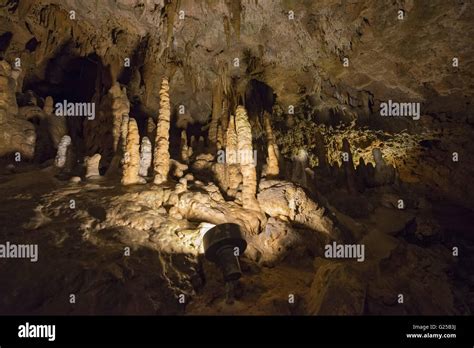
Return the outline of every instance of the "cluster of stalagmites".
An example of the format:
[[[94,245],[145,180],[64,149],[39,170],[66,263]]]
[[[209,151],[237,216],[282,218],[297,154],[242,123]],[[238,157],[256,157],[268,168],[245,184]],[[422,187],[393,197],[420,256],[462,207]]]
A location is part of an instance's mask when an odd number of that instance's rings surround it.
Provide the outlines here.
[[[159,205],[165,208],[171,219],[179,220],[200,221],[216,224],[231,222],[237,223],[243,227],[249,241],[255,242],[251,253],[257,260],[268,254],[264,248],[283,247],[254,237],[266,229],[274,229],[282,225],[289,230],[293,222],[332,236],[335,230],[319,206],[308,198],[302,189],[293,184],[276,180],[280,175],[280,156],[273,133],[269,113],[263,115],[267,146],[267,158],[259,188],[256,167],[256,154],[253,147],[252,128],[245,107],[238,104],[232,112],[225,94],[227,89],[217,85],[214,91],[212,118],[207,142],[202,135],[188,137],[185,128],[181,133],[181,143],[178,159],[170,159],[170,132],[171,110],[168,78],[163,78],[160,91],[160,108],[156,121],[148,117],[144,136],[140,135],[137,121],[131,114],[126,89],[115,82],[100,103],[98,117],[84,128],[89,135],[86,153],[81,164],[73,137],[69,135],[64,118],[54,117],[54,100],[50,97],[46,98],[42,110],[33,102],[17,111],[11,84],[15,83],[9,64],[0,61],[0,123],[13,122],[7,118],[18,114],[25,122],[18,122],[18,133],[12,141],[24,147],[19,150],[32,156],[35,144],[34,129],[27,120],[36,117],[45,121],[45,128],[53,141],[56,151],[54,166],[59,173],[72,176],[71,181],[94,180],[105,178],[118,178],[123,186],[151,183],[168,187],[176,178],[177,182],[171,189],[163,189],[164,196]],[[302,163],[298,176],[302,177],[306,166]],[[111,144],[105,151],[102,144],[107,141]],[[295,180],[304,184],[303,179]],[[163,190],[157,186],[154,190]],[[92,134],[97,127],[97,134]]]

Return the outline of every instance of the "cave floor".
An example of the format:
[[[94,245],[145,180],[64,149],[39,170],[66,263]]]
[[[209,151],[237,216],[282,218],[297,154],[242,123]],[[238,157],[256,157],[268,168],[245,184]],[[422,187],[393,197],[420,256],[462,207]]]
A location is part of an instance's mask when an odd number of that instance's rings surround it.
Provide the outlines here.
[[[0,234],[2,242],[39,244],[39,262],[24,260],[5,260],[0,263],[3,296],[0,300],[0,314],[169,314],[212,315],[369,314],[468,314],[473,310],[474,278],[470,269],[474,247],[474,241],[468,228],[474,217],[471,211],[449,204],[433,205],[426,199],[414,204],[418,208],[401,211],[390,206],[394,198],[393,190],[366,193],[362,202],[335,190],[324,193],[330,208],[341,223],[350,228],[367,249],[365,262],[360,263],[353,260],[333,260],[309,253],[300,247],[289,251],[284,258],[275,263],[262,265],[244,256],[241,260],[243,275],[236,289],[236,301],[226,305],[224,284],[216,267],[203,259],[200,222],[172,219],[164,208],[156,205],[158,192],[150,184],[125,188],[114,181],[101,180],[77,183],[58,180],[46,169],[0,175]],[[459,257],[452,257],[451,246],[459,246]],[[385,205],[373,204],[375,198],[385,200]],[[399,293],[404,295],[404,304],[397,303]]]

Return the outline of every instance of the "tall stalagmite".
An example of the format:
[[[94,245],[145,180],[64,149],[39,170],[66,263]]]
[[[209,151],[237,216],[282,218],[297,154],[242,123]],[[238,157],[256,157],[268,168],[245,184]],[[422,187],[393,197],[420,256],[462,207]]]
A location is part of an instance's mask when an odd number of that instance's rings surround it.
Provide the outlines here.
[[[264,124],[267,142],[267,167],[266,174],[267,178],[278,177],[279,173],[278,152],[277,145],[273,133],[270,120],[270,116],[268,112],[264,112]]]
[[[132,118],[129,120],[128,131],[126,146],[127,150],[124,155],[123,172],[122,179],[121,181],[123,185],[130,185],[140,183],[144,181],[139,177],[140,161],[140,139],[137,124],[135,119]]]
[[[154,157],[154,170],[155,174],[154,181],[155,184],[161,184],[167,180],[170,165],[169,142],[170,117],[169,83],[167,78],[164,78],[162,82],[160,93],[160,107],[157,125],[155,142]]]
[[[119,83],[115,83],[110,89],[108,93],[111,98],[112,116],[112,120],[113,124],[112,127],[113,145],[113,149],[116,153],[121,135],[121,127],[123,119],[123,115],[128,115],[130,111],[130,104],[126,92],[125,88],[121,89]]]
[[[232,115],[230,115],[229,122],[226,133],[225,166],[225,180],[227,188],[227,194],[231,197],[235,197],[236,193],[241,181],[240,169],[237,160],[237,148],[238,144],[237,135],[235,127],[235,117]]]
[[[244,208],[255,210],[260,210],[259,204],[256,198],[257,186],[257,180],[255,164],[253,157],[252,134],[251,128],[245,108],[242,106],[237,106],[235,121],[238,141],[238,158],[242,174],[243,185],[242,186],[242,202]]]

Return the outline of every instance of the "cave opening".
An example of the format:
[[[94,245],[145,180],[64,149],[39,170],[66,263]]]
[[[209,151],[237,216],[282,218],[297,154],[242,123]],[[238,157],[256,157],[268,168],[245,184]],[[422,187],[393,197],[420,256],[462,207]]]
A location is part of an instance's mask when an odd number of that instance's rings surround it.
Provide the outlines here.
[[[19,106],[31,103],[31,97],[25,99],[25,95],[32,96],[39,107],[43,108],[45,99],[49,96],[53,99],[55,107],[58,103],[96,103],[96,111],[101,98],[111,86],[111,79],[108,75],[108,70],[103,67],[100,57],[95,54],[81,57],[70,52],[66,45],[55,57],[48,61],[44,69],[44,78],[40,78],[42,71],[36,71],[25,76],[23,87],[23,97],[19,96]],[[42,147],[36,151],[36,161],[41,163],[52,158],[57,154],[46,129],[50,126],[39,119],[29,121],[34,121],[38,140],[36,144]],[[66,126],[78,152],[85,153],[84,136],[84,117],[64,117]]]

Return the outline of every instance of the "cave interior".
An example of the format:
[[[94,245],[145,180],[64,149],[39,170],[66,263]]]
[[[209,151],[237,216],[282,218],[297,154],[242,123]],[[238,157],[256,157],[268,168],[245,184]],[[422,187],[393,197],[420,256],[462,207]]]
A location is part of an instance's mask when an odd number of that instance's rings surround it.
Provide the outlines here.
[[[1,314],[105,314],[150,315],[200,314],[215,315],[466,315],[474,313],[474,186],[473,130],[474,58],[474,5],[471,1],[413,0],[378,1],[216,0],[134,0],[85,2],[77,0],[0,0],[0,244]],[[203,235],[214,226],[237,223],[246,242],[245,252],[238,256],[242,276],[231,284],[223,279],[220,267],[204,256]],[[37,245],[37,261],[14,259],[7,245]]]

